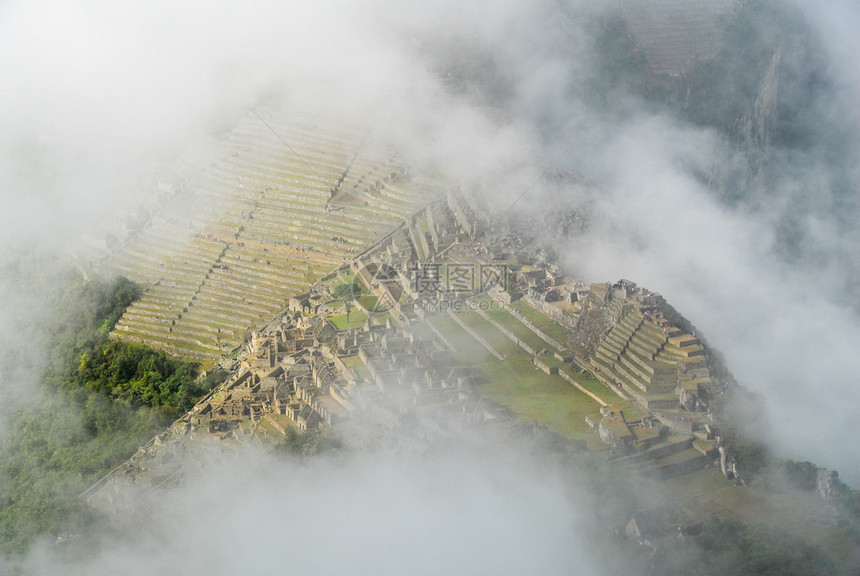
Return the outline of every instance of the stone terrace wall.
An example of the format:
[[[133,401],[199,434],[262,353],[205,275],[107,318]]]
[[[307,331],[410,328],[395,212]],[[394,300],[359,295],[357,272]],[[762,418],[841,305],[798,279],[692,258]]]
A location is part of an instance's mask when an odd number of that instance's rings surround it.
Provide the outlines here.
[[[407,175],[395,151],[382,145],[371,145],[368,126],[338,122],[326,117],[290,112],[276,105],[266,105],[249,114],[229,133],[194,146],[176,164],[183,190],[141,230],[105,258],[103,266],[148,286],[142,299],[130,307],[113,332],[114,337],[142,342],[188,357],[213,360],[237,347],[248,331],[257,328],[286,307],[289,297],[306,291],[314,282],[378,241],[426,203],[443,195],[445,187],[433,181]]]

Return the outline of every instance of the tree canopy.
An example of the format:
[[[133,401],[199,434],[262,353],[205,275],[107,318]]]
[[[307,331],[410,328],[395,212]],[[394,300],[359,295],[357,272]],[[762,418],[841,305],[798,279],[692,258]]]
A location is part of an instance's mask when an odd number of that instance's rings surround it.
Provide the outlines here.
[[[19,414],[0,445],[0,554],[7,555],[23,552],[36,536],[75,531],[92,519],[92,514],[77,496],[89,485],[128,456],[183,413],[216,382],[212,378],[198,379],[199,366],[144,346],[111,339],[108,335],[129,304],[140,295],[140,288],[123,277],[111,280],[93,279],[82,284],[74,274],[59,274],[54,280],[58,286],[47,305],[52,318],[43,332],[35,335],[32,344],[48,351],[42,379],[44,386],[32,393],[38,398]]]

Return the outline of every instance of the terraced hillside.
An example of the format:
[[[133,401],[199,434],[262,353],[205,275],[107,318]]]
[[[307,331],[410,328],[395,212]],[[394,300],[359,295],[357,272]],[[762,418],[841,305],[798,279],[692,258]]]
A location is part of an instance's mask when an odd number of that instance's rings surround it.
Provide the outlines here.
[[[178,161],[176,185],[179,191],[146,225],[105,258],[104,266],[148,286],[142,299],[129,308],[113,332],[116,337],[157,346],[186,357],[210,361],[240,345],[246,330],[264,323],[287,304],[289,296],[305,292],[312,283],[380,239],[418,209],[444,192],[440,184],[411,177],[394,151],[374,143],[368,127],[340,123],[328,118],[297,114],[269,104],[249,114],[229,133],[198,144]]]
[[[675,327],[664,328],[646,317],[633,305],[625,304],[621,307],[620,318],[598,347],[591,361],[598,374],[616,384],[648,410],[653,410],[677,408],[686,396],[682,393],[685,389],[691,395],[696,395],[700,386],[707,387],[711,384],[709,369],[703,348],[694,335],[684,333]]]
[[[620,4],[626,21],[639,49],[643,51],[652,72],[657,75],[681,76],[693,67],[714,58],[723,45],[725,28],[738,4],[730,0],[713,0],[705,3],[682,0],[622,0]]]

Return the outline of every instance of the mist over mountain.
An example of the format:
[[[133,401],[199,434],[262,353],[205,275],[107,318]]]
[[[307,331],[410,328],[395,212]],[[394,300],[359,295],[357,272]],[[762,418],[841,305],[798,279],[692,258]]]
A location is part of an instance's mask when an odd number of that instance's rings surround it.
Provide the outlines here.
[[[188,486],[163,496],[140,495],[138,505],[145,510],[130,522],[113,522],[112,532],[100,536],[100,555],[81,561],[59,549],[33,556],[26,573],[52,574],[63,560],[66,574],[109,574],[121,569],[137,575],[179,570],[189,574],[214,574],[282,572],[317,573],[336,572],[392,574],[405,571],[432,575],[451,568],[470,573],[496,572],[519,573],[535,570],[560,575],[577,565],[582,574],[603,574],[587,551],[587,543],[576,536],[584,529],[587,494],[572,493],[564,473],[519,451],[516,459],[449,447],[442,451],[402,457],[380,454],[361,454],[344,458],[327,457],[304,463],[253,454],[227,464],[212,467]]]
[[[117,219],[130,217],[153,186],[153,174],[203,136],[223,133],[258,104],[280,99],[381,126],[412,164],[479,188],[504,217],[542,235],[571,274],[591,282],[627,277],[665,295],[720,350],[737,381],[763,397],[770,444],[778,454],[836,469],[848,484],[860,483],[860,465],[846,445],[860,436],[860,360],[855,350],[860,338],[860,176],[858,42],[859,10],[850,2],[779,1],[715,3],[713,20],[696,20],[700,2],[655,2],[621,0],[601,2],[426,2],[407,6],[380,0],[283,4],[265,1],[226,4],[153,2],[128,7],[92,0],[74,6],[56,2],[6,2],[0,8],[0,136],[0,298],[0,438],[39,388],[45,356],[27,342],[52,325],[43,302],[55,297],[40,264],[85,255],[80,238],[101,235]],[[593,513],[589,494],[570,494],[558,475],[463,453],[417,462],[385,454],[301,467],[277,461],[250,474],[231,463],[154,505],[153,522],[140,541],[123,533],[96,558],[75,565],[79,573],[158,573],[181,567],[188,573],[257,573],[286,566],[319,572],[324,538],[348,543],[341,569],[358,572],[521,571],[609,573],[582,541],[584,519]],[[714,35],[696,58],[686,59],[649,50],[648,35],[658,30],[663,11]],[[32,573],[55,573],[58,561],[47,543],[27,560]],[[294,546],[313,553],[272,552],[268,563],[257,563],[262,549],[276,549],[285,534],[297,534]],[[235,518],[236,547],[218,549],[222,517]],[[238,494],[220,515],[206,509],[208,499]],[[401,539],[382,545],[382,538],[402,531]],[[149,561],[166,547],[166,559]]]
[[[677,63],[645,42],[654,29],[641,23],[644,3],[623,2],[590,9],[565,4],[533,11],[504,28],[504,40],[469,39],[467,32],[448,46],[468,46],[483,65],[472,70],[444,49],[437,52],[451,64],[444,74],[449,90],[484,106],[494,105],[531,128],[539,142],[538,165],[571,170],[580,176],[568,195],[582,198],[571,210],[590,223],[585,232],[556,240],[562,259],[589,277],[632,277],[679,302],[716,347],[724,351],[738,380],[767,397],[768,415],[781,449],[796,456],[806,450],[815,452],[854,479],[857,465],[840,455],[838,438],[855,434],[854,391],[858,367],[849,351],[857,340],[858,204],[856,69],[843,28],[858,17],[847,5],[835,3],[812,14],[806,4],[773,2],[726,4],[727,12],[714,18],[722,40],[707,60]],[[541,197],[542,182],[515,206],[520,214],[563,207],[552,193]],[[517,179],[508,169],[491,182],[506,203],[518,194],[506,191],[506,184]],[[679,9],[678,22],[689,24],[694,3]],[[679,66],[672,74],[658,67]]]

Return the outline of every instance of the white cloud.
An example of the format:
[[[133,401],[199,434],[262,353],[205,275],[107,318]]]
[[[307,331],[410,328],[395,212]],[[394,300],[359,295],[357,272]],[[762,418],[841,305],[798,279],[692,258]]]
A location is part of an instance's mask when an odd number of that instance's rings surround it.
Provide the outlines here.
[[[505,459],[463,449],[440,453],[397,457],[365,453],[343,459],[320,458],[306,464],[267,456],[250,465],[249,460],[222,462],[177,488],[142,497],[151,508],[144,523],[138,517],[103,542],[97,556],[63,564],[63,574],[116,574],[143,575],[179,572],[194,575],[294,573],[305,574],[397,574],[488,573],[597,574],[594,553],[587,550],[580,535],[589,512],[586,497],[538,460],[525,454]],[[32,555],[26,570],[33,574],[55,574],[62,559],[44,550]]]
[[[298,95],[346,112],[355,110],[392,128],[413,157],[462,179],[481,178],[494,183],[492,197],[507,206],[573,143],[558,165],[579,170],[597,190],[593,226],[586,237],[574,239],[564,258],[589,282],[629,278],[662,293],[725,354],[730,369],[744,385],[764,394],[782,453],[834,467],[856,484],[860,471],[844,441],[860,437],[857,390],[860,362],[854,350],[860,336],[853,283],[860,275],[856,188],[843,199],[832,194],[833,175],[815,154],[796,154],[783,164],[785,176],[737,204],[722,201],[696,177],[718,164],[735,166],[739,159],[716,133],[648,110],[630,95],[618,95],[618,109],[593,109],[576,99],[589,91],[591,57],[577,17],[559,16],[550,5],[441,2],[404,7],[392,2],[252,3],[150,2],[128,5],[90,0],[80,3],[11,1],[0,5],[0,195],[0,233],[7,248],[37,241],[58,249],[134,196],[142,169],[155,159],[172,159],[191,139],[228,127],[249,108],[271,94]],[[369,458],[332,468],[257,468],[253,478],[232,470],[166,496],[153,526],[139,541],[121,540],[78,573],[170,573],[180,566],[190,573],[260,572],[269,567],[332,572],[331,566],[354,572],[434,571],[440,556],[449,572],[569,572],[572,564],[586,574],[592,565],[577,544],[579,518],[555,479],[497,464],[483,467],[456,458],[407,463]],[[429,47],[452,38],[461,41],[466,62],[479,52],[491,54],[507,87],[506,114],[493,113],[449,93],[427,66],[435,59]],[[856,100],[858,82],[852,33],[858,10],[847,2],[834,2],[813,21],[828,40],[839,95],[828,115],[856,127],[856,111],[837,107]],[[779,251],[780,227],[788,213],[808,231],[800,258],[788,261]],[[20,309],[6,309],[0,319],[0,343],[13,341],[23,321]],[[530,208],[536,196],[526,196],[516,210]],[[858,165],[855,149],[847,149],[848,164]],[[329,541],[346,555],[328,554]]]

